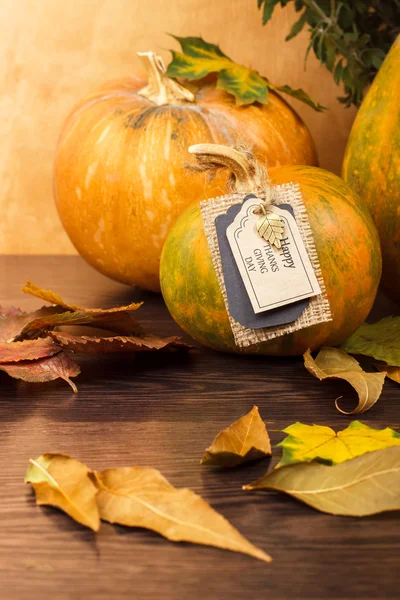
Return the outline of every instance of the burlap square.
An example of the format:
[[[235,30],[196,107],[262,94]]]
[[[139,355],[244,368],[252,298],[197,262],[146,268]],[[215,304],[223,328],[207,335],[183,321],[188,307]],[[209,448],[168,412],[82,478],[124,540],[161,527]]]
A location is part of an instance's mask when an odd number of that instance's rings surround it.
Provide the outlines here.
[[[247,193],[234,193],[204,201],[200,205],[205,231],[212,257],[213,263],[224,299],[236,345],[240,347],[246,347],[264,342],[286,334],[291,333],[316,324],[333,320],[332,316],[313,236],[299,186],[293,183],[289,183],[274,187],[274,204],[288,203],[293,207],[295,219],[312,265],[320,286],[321,294],[310,298],[308,305],[298,319],[287,325],[256,329],[246,328],[231,317],[227,297],[215,224],[215,218],[227,211],[229,207],[242,201]],[[262,200],[262,195],[258,195]],[[251,189],[248,193],[252,193]]]

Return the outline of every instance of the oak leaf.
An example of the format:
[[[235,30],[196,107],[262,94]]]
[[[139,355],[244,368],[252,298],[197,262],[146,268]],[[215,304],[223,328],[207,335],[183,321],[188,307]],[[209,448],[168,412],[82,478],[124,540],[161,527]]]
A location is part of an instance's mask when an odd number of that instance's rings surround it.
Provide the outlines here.
[[[189,489],[176,489],[155,469],[147,467],[123,467],[92,474],[92,478],[98,488],[97,502],[101,519],[109,522],[132,527],[141,527],[155,531],[170,540],[208,545],[249,555],[266,562],[270,562],[271,558],[244,538],[223,516],[218,513],[199,496]]]
[[[330,348],[326,347],[321,349],[315,360],[308,349],[304,355],[304,364],[307,370],[317,378],[321,380],[329,378],[341,379],[347,381],[357,392],[359,399],[358,405],[351,411],[347,412],[340,408],[337,399],[335,403],[337,409],[344,414],[357,414],[362,413],[370,409],[380,397],[386,373],[368,373],[364,371],[356,360],[345,352],[337,348]]]
[[[78,391],[76,385],[70,378],[77,376],[80,372],[80,367],[73,359],[64,352],[61,351],[52,356],[35,360],[30,360],[11,363],[4,363],[0,364],[0,371],[6,372],[9,376],[29,382],[37,383],[53,381],[59,378],[64,379],[72,388],[75,393]]]
[[[362,354],[374,358],[375,360],[382,361],[390,366],[400,367],[400,317],[386,317],[373,324],[363,323],[341,346],[342,349],[351,354]]]
[[[328,466],[317,462],[292,464],[273,470],[251,484],[244,486],[244,490],[277,490],[288,494],[320,511],[337,515],[361,517],[392,510],[400,510],[400,447],[393,447],[367,453],[334,466]]]
[[[87,466],[70,456],[58,454],[43,454],[35,460],[31,459],[25,478],[25,483],[31,483],[35,491],[37,505],[50,505],[60,509],[65,512],[76,521],[98,532],[100,525],[99,511],[96,502],[97,489],[89,476],[90,471]]]
[[[265,424],[261,418],[259,412],[258,407],[254,406],[252,410],[217,435],[211,445],[206,451],[201,461],[201,464],[214,465],[225,467],[234,467],[244,463],[254,461],[271,455],[271,446],[269,436]]]
[[[314,460],[328,464],[338,464],[363,454],[393,446],[400,446],[400,434],[388,427],[381,429],[372,428],[358,421],[353,421],[348,427],[343,430],[336,432],[330,427],[319,425],[307,425],[299,422],[286,427],[283,431],[288,436],[277,445],[282,447],[282,458],[277,466],[278,467],[300,462],[310,462]]]

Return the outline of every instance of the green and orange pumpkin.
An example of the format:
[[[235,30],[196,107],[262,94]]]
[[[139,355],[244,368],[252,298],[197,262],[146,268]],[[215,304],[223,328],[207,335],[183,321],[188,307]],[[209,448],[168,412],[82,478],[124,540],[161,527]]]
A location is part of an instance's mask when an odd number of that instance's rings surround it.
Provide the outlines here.
[[[256,156],[272,166],[287,164],[317,164],[315,146],[308,130],[298,115],[278,94],[270,92],[267,105],[237,106],[232,96],[210,84],[201,86],[193,93],[167,77],[161,60],[152,53],[144,53],[142,57],[149,72],[148,82],[132,77],[108,83],[86,97],[74,108],[63,128],[56,153],[54,173],[55,199],[62,222],[71,240],[81,255],[95,268],[112,278],[128,284],[135,284],[159,292],[159,267],[161,251],[168,232],[178,216],[193,202],[209,195],[207,183],[201,178],[185,171],[184,165],[190,158],[187,147],[203,141],[231,144],[244,137],[253,145]],[[215,182],[217,186],[224,187],[226,177],[219,175]]]
[[[346,339],[366,318],[373,304],[381,275],[381,255],[377,231],[368,209],[350,187],[338,176],[316,167],[304,166],[287,166],[268,169],[271,183],[276,185],[291,182],[297,183],[300,187],[312,230],[333,317],[332,321],[316,325],[242,351],[253,353],[277,355],[299,355],[309,348],[313,350],[325,345],[337,345]],[[163,297],[172,316],[184,331],[203,345],[222,351],[240,352],[235,343],[204,231],[199,204],[194,204],[181,215],[168,235],[162,254],[160,274]],[[211,154],[213,145],[207,145]],[[238,170],[236,177],[241,178]]]
[[[368,206],[376,223],[381,242],[383,265],[382,283],[384,291],[400,304],[400,36],[398,36],[372,84],[357,114],[346,149],[343,167],[343,177],[354,189]]]

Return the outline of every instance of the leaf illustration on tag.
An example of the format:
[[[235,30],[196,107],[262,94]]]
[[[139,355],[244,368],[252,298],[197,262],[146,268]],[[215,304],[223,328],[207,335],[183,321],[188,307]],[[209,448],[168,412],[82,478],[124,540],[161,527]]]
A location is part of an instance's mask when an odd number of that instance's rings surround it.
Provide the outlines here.
[[[395,366],[400,367],[400,317],[387,317],[373,324],[363,323],[341,346],[342,349],[351,354],[362,354],[384,362],[390,366]]]
[[[59,353],[49,357],[36,360],[29,360],[11,363],[4,363],[0,364],[0,370],[5,372],[11,377],[33,383],[49,382],[60,378],[65,380],[72,388],[75,393],[78,391],[76,385],[70,378],[79,375],[80,371],[80,367],[72,358],[60,350]]]
[[[261,237],[267,241],[271,246],[275,246],[277,249],[281,249],[281,241],[283,238],[284,224],[280,217],[271,211],[267,211],[266,214],[262,214],[258,219],[256,225],[257,230]]]
[[[375,429],[358,421],[353,421],[348,427],[343,430],[336,432],[329,427],[318,425],[307,425],[298,422],[287,427],[282,431],[288,434],[286,438],[278,444],[282,449],[283,453],[282,458],[276,468],[299,462],[310,462],[314,460],[328,464],[338,464],[363,454],[393,446],[400,446],[400,434],[388,427],[381,429]]]
[[[272,489],[286,493],[322,512],[338,515],[362,517],[388,511],[400,509],[400,447],[394,447],[368,453],[334,466],[323,465],[317,462],[305,463],[298,463],[273,470],[251,484],[244,486],[244,490],[263,490]]]
[[[355,359],[342,350],[335,348],[330,348],[326,347],[321,349],[315,360],[308,349],[304,355],[304,364],[307,370],[318,379],[323,380],[329,378],[343,379],[349,383],[357,392],[359,399],[358,405],[354,410],[347,412],[340,408],[337,399],[335,403],[337,409],[344,414],[357,414],[362,413],[370,409],[380,397],[386,373],[366,373]]]
[[[199,496],[189,489],[176,489],[155,469],[147,467],[123,467],[105,470],[101,473],[93,473],[92,478],[99,490],[97,498],[101,519],[110,522],[132,527],[143,527],[157,532],[172,541],[181,541],[213,546],[249,555],[269,563],[271,559],[267,554],[250,543],[221,515],[214,510]]]
[[[96,502],[97,488],[89,477],[90,472],[87,466],[72,457],[59,454],[44,454],[35,460],[31,459],[25,478],[25,483],[31,483],[35,491],[37,505],[50,505],[60,509],[65,512],[76,521],[97,532],[100,526],[100,519],[99,512]]]
[[[379,371],[384,372],[386,372],[387,377],[392,380],[400,384],[400,367],[388,366],[387,364],[383,363],[377,363],[374,365]]]
[[[254,406],[252,410],[217,435],[210,447],[207,449],[201,461],[201,464],[213,465],[225,467],[234,467],[247,462],[251,462],[271,455],[271,446],[269,436],[265,424],[261,418],[259,412],[258,407]]]

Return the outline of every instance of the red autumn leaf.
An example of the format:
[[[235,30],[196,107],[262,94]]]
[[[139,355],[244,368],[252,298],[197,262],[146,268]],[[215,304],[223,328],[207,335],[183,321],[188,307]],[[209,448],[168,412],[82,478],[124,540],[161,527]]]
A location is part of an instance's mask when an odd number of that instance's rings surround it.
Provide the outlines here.
[[[86,336],[76,336],[62,332],[52,332],[50,335],[56,343],[65,348],[72,351],[77,352],[97,354],[112,352],[120,352],[155,351],[169,349],[187,349],[191,347],[174,336],[172,337],[162,338],[148,334],[142,337],[130,336],[96,337]]]
[[[63,312],[63,309],[56,307],[44,307],[36,311],[28,313],[14,307],[6,308],[0,307],[0,342],[6,342],[10,341],[31,321],[43,318],[48,318],[58,313]]]
[[[26,340],[22,342],[0,342],[0,363],[16,362],[37,359],[51,356],[58,353],[60,349],[52,338],[46,337],[33,340]]]
[[[64,379],[72,388],[74,392],[77,392],[77,388],[73,381],[69,377],[76,377],[80,372],[80,366],[65,353],[62,351],[53,356],[31,361],[23,361],[16,363],[12,363],[0,364],[0,369],[9,375],[14,378],[21,379],[27,382],[48,382],[60,378]]]

